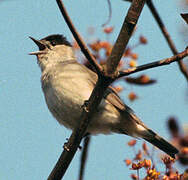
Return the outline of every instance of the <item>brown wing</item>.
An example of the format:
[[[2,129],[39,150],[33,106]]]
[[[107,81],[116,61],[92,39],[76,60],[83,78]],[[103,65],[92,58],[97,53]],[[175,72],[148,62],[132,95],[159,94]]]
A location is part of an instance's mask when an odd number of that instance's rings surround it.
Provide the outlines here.
[[[116,91],[113,87],[109,86],[109,87],[106,91],[104,95],[104,97],[108,102],[109,103],[114,106],[121,111],[125,111],[125,110],[129,112],[129,113],[133,113],[133,110],[123,103]],[[84,69],[86,71],[90,74],[90,79],[89,79],[91,83],[92,83],[94,87],[95,86],[97,81],[97,74],[92,71],[86,67],[84,65],[80,64]]]
[[[121,111],[128,111],[129,113],[133,113],[133,110],[125,104],[124,104],[117,93],[113,87],[109,86],[109,87],[106,91],[104,95],[104,98],[107,99],[108,102],[117,108]]]

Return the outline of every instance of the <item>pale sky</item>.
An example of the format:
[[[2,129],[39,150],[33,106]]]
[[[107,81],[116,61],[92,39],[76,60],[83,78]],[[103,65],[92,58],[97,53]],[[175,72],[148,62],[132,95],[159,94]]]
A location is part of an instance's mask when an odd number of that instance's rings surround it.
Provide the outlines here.
[[[0,31],[1,52],[0,83],[0,112],[1,116],[0,131],[0,179],[13,180],[42,180],[47,178],[56,162],[62,150],[63,144],[70,135],[72,131],[66,129],[58,124],[47,109],[42,92],[40,82],[40,77],[41,73],[36,61],[36,57],[27,55],[28,53],[37,49],[36,45],[27,37],[32,36],[39,39],[51,34],[57,33],[66,35],[68,40],[72,42],[72,36],[63,19],[56,4],[56,0],[45,0],[41,1],[37,0],[5,0],[0,2],[0,10],[1,14],[0,19],[1,24]],[[176,116],[181,123],[186,123],[188,115],[188,105],[186,98],[187,85],[185,79],[179,71],[176,63],[171,65],[146,71],[145,73],[153,78],[157,79],[158,83],[154,85],[146,87],[137,87],[128,85],[122,82],[121,83],[127,90],[120,94],[125,103],[129,105],[148,127],[154,130],[167,139],[170,138],[166,125],[166,121],[169,116]],[[92,140],[86,170],[85,179],[123,180],[128,179],[129,175],[132,171],[123,163],[124,159],[133,157],[133,153],[126,143],[131,139],[127,136],[117,135],[106,136],[102,135],[95,136]],[[96,30],[96,36],[101,36],[105,41],[105,36],[101,31],[101,25],[106,21],[108,14],[107,2],[104,0],[94,0],[96,1],[82,0],[77,1],[69,0],[64,0],[65,4],[76,27],[81,34],[86,40],[91,39],[87,34],[88,27],[93,26]],[[139,65],[172,56],[172,54],[167,45],[147,7],[145,7],[139,21],[138,29],[130,43],[135,43],[138,37],[142,34],[148,38],[149,44],[145,46],[141,46],[135,50],[139,55]],[[157,1],[156,6],[161,14],[173,39],[176,43],[178,51],[182,51],[187,45],[184,44],[179,32],[182,24],[184,23],[179,14],[182,12],[177,1],[165,0],[167,1]],[[115,26],[115,31],[111,37],[111,41],[115,41],[125,15],[128,9],[129,4],[118,0],[112,0],[112,19],[110,25]],[[78,151],[65,175],[64,180],[76,180],[78,175],[80,152]],[[132,104],[126,97],[131,90],[137,92],[140,98]]]

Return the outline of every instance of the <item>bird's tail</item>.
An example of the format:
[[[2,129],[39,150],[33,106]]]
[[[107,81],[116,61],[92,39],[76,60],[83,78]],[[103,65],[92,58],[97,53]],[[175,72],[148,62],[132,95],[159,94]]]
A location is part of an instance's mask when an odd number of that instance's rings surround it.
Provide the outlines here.
[[[144,139],[160,149],[161,150],[168,154],[169,155],[173,158],[175,158],[175,154],[179,153],[178,152],[178,151],[174,146],[169,143],[164,139],[156,134],[156,133],[149,129],[147,129],[147,135],[146,133],[143,137]]]

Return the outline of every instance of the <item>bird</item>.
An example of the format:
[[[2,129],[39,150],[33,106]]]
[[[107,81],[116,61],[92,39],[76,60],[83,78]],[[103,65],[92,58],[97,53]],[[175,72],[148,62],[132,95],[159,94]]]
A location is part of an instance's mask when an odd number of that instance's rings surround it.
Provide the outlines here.
[[[49,110],[59,123],[72,130],[80,123],[80,118],[84,102],[89,99],[90,95],[96,84],[98,77],[96,73],[77,61],[73,48],[70,42],[62,34],[53,34],[39,40],[32,37],[29,38],[38,46],[39,50],[28,54],[37,56],[37,62],[41,70],[41,84],[47,106]],[[91,118],[91,121],[86,131],[88,133],[92,135],[116,133],[144,139],[164,152],[173,158],[178,153],[178,149],[147,127],[136,115],[133,110],[122,101],[116,91],[110,85],[105,92],[103,97],[98,107],[95,111]]]

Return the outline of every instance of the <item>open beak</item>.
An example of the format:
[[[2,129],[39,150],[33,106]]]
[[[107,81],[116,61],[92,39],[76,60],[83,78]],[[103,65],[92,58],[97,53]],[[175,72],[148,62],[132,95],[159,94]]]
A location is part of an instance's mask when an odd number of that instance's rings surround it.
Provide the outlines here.
[[[47,53],[44,51],[46,48],[46,47],[41,41],[37,40],[32,37],[29,37],[30,39],[34,41],[34,43],[38,46],[39,50],[39,51],[29,53],[29,55],[37,55]]]

